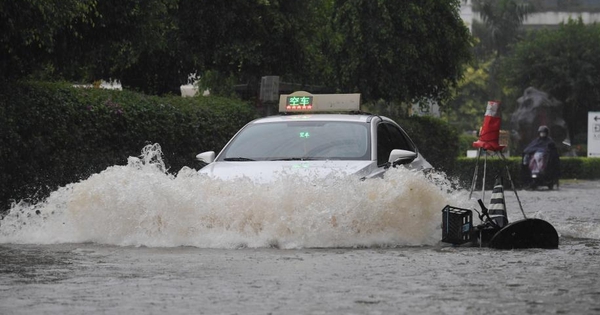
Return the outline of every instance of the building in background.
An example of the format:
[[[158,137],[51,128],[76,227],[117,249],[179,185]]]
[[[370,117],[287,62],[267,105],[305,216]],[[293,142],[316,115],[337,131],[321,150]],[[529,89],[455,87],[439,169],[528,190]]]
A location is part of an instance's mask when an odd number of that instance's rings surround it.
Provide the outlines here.
[[[525,1],[532,4],[536,11],[529,15],[523,23],[524,27],[530,29],[541,28],[556,27],[561,23],[568,21],[569,18],[573,19],[577,19],[581,17],[582,21],[586,24],[590,24],[596,22],[600,22],[600,0],[573,0],[569,1],[553,0],[531,0]],[[472,30],[472,26],[475,21],[481,22],[482,20],[474,5],[472,0],[462,0],[460,14],[470,30]]]

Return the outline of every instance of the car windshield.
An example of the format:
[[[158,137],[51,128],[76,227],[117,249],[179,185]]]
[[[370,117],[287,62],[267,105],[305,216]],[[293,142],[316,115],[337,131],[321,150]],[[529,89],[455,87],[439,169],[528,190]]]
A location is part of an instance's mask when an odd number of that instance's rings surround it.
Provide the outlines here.
[[[217,160],[223,161],[245,161],[298,160],[370,160],[370,150],[368,124],[357,122],[325,121],[292,121],[290,122],[280,122],[264,123],[249,125],[240,132],[225,149]]]

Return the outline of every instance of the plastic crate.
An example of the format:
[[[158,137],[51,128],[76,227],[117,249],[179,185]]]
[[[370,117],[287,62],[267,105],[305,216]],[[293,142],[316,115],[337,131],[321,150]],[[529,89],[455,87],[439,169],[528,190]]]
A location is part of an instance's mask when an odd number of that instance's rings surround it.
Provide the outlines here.
[[[471,241],[471,231],[473,227],[472,220],[472,211],[467,209],[458,208],[447,205],[442,211],[442,242],[454,244],[463,244]]]

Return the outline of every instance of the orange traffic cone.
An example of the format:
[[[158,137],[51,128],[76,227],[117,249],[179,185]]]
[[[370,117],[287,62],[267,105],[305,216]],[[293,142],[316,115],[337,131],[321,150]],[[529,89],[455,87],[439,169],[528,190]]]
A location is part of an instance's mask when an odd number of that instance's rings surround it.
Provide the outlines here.
[[[499,141],[501,123],[500,102],[498,101],[488,101],[486,112],[484,118],[484,122],[482,127],[480,131],[479,139],[473,143],[473,148],[479,148],[491,151],[499,151],[503,150],[505,146],[500,146]]]

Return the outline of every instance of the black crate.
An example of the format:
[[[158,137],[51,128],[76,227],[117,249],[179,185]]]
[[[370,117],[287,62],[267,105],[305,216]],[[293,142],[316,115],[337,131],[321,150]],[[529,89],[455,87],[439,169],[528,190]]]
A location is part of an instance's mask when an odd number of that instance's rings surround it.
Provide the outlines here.
[[[447,205],[442,211],[442,242],[454,244],[462,244],[471,241],[471,229],[473,228],[472,219],[472,211],[467,209],[458,208]]]

